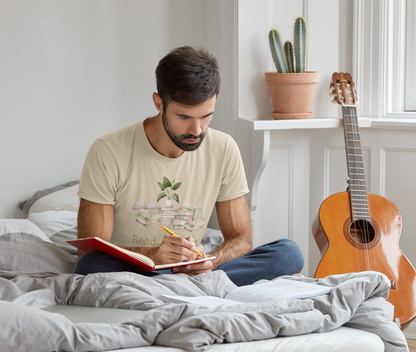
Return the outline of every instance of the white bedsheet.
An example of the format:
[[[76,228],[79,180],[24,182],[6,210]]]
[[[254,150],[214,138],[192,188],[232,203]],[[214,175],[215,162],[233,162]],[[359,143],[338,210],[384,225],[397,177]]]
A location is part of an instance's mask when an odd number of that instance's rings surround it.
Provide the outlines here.
[[[363,351],[368,352],[381,352],[385,351],[383,342],[377,335],[360,330],[344,327],[340,327],[330,332],[324,333],[315,333],[291,337],[280,337],[264,340],[239,343],[231,343],[214,345],[208,350],[211,352],[359,352]],[[187,350],[175,348],[159,346],[148,346],[150,347],[132,348],[117,350],[111,350],[107,352],[115,352],[119,351],[126,352],[183,352]]]
[[[384,352],[384,345],[380,337],[372,333],[361,330],[345,327],[340,327],[330,332],[322,333],[315,333],[289,337],[280,337],[263,340],[238,343],[217,344],[212,346],[208,351],[215,352],[283,352],[313,352],[317,351],[346,352],[354,352],[361,351],[364,345],[366,352]],[[128,321],[137,316],[145,314],[145,312],[122,309],[103,308],[76,306],[64,306],[60,305],[46,308],[49,312],[53,312],[64,315],[73,323],[112,323],[117,324]],[[123,351],[124,352],[183,352],[187,350],[172,347],[158,346],[148,346],[144,347],[110,350],[109,352]]]

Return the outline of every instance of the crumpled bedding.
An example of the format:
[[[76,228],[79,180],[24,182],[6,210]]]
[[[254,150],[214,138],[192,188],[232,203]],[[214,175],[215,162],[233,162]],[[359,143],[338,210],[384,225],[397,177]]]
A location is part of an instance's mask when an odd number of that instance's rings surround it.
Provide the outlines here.
[[[326,332],[343,325],[372,332],[381,337],[387,352],[408,351],[405,337],[393,321],[393,306],[385,300],[388,296],[390,282],[382,273],[366,272],[331,276],[324,279],[284,277],[288,279],[306,281],[335,287],[329,294],[303,301],[295,300],[244,304],[232,306],[209,307],[187,304],[165,304],[157,298],[161,294],[196,295],[211,295],[223,297],[235,286],[222,270],[193,277],[181,274],[147,277],[132,273],[101,273],[84,276],[69,273],[75,259],[51,243],[44,242],[41,238],[21,233],[0,236],[0,344],[4,352],[33,351],[92,351],[143,346],[155,344],[176,347],[194,351],[206,351],[216,343],[253,341],[280,336],[292,336],[314,332]],[[78,305],[141,310],[147,313],[133,320],[119,325],[83,323],[74,324],[62,315],[39,310],[55,304]],[[35,250],[31,255],[29,247]]]

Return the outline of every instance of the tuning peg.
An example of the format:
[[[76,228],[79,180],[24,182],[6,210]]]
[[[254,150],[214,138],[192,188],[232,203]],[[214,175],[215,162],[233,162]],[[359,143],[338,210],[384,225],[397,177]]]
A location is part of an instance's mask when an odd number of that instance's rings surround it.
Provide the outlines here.
[[[337,96],[335,88],[333,88],[329,94],[329,95],[333,97],[336,96]]]
[[[334,97],[331,101],[332,104],[338,104],[338,102],[337,97]]]
[[[329,87],[330,90],[334,88],[334,82],[331,80],[330,85],[330,89]]]
[[[357,91],[354,87],[355,100],[358,101],[358,98]]]

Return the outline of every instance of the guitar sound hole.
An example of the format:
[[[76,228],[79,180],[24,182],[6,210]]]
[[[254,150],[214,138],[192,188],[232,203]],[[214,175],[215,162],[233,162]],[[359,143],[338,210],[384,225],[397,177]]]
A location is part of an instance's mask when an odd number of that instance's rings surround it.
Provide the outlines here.
[[[366,244],[371,242],[374,240],[375,236],[375,231],[371,223],[367,221],[363,220],[358,220],[352,223],[351,222],[350,230],[350,234],[353,239],[357,242]]]

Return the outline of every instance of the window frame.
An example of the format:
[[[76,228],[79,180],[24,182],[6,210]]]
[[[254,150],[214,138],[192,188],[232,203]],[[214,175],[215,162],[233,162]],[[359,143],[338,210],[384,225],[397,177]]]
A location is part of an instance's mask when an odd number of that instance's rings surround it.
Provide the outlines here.
[[[416,43],[416,25],[414,20],[416,17],[416,2],[413,0],[407,0],[406,5],[407,18],[406,19],[406,57],[405,70],[406,74],[405,93],[405,111],[411,111],[416,112]]]
[[[406,0],[354,0],[353,52],[353,75],[357,89],[358,101],[357,108],[358,116],[369,117],[374,120],[387,119],[399,122],[403,120],[416,119],[416,111],[405,111],[405,104],[406,36]]]

